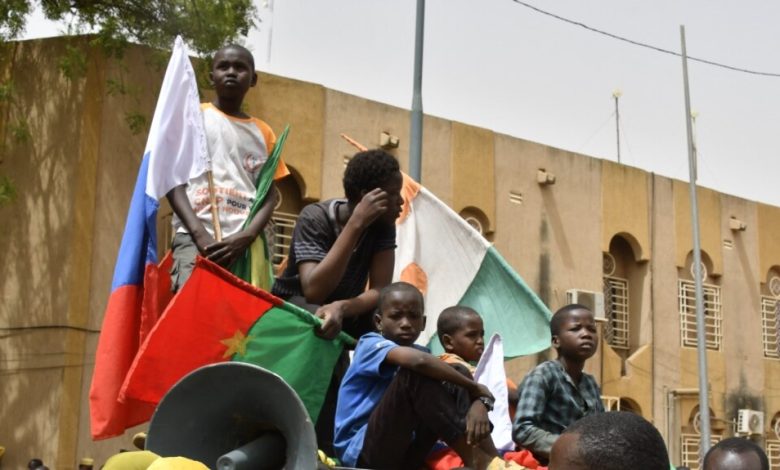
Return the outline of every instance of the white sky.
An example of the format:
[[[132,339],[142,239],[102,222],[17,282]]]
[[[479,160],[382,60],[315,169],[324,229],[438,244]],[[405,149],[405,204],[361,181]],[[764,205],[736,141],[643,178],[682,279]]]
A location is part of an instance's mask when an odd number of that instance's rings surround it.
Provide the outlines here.
[[[510,0],[427,0],[423,89],[425,113],[488,128],[503,133],[600,158],[616,159],[613,90],[620,89],[621,155],[623,163],[687,181],[688,174],[681,59],[621,42],[540,14]],[[271,0],[258,1],[262,22],[247,40],[260,70],[317,83],[366,98],[406,108],[410,108],[414,44],[415,0]],[[680,51],[679,25],[686,25],[688,55],[744,68],[780,74],[780,2],[746,0],[739,2],[720,0],[597,0],[526,0],[539,8],[614,34],[675,51]],[[780,77],[760,77],[689,62],[692,109],[698,113],[696,130],[699,153],[699,183],[727,193],[780,206],[780,193],[776,183],[780,174]],[[52,28],[37,21],[28,27],[28,38],[43,35]]]

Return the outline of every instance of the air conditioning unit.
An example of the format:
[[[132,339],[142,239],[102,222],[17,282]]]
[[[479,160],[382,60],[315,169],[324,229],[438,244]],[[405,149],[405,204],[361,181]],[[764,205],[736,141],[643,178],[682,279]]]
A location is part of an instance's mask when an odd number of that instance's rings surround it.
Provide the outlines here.
[[[739,409],[737,419],[737,428],[736,430],[737,434],[748,435],[752,435],[763,434],[764,430],[764,412],[748,409]]]
[[[572,303],[584,305],[592,311],[596,320],[605,321],[604,295],[603,292],[597,292],[578,289],[570,289],[566,291],[567,304],[572,304]]]

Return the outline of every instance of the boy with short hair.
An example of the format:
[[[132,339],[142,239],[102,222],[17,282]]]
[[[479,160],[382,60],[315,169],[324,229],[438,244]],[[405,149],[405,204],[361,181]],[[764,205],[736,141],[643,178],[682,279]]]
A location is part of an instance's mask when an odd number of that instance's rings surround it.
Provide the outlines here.
[[[425,324],[422,293],[409,283],[396,282],[381,290],[374,319],[379,333],[368,333],[361,338],[339,392],[334,442],[338,456],[345,465],[383,469],[415,469],[421,466],[425,457],[438,439],[445,441],[468,463],[476,462],[476,469],[484,469],[497,454],[490,438],[490,424],[487,417],[488,408],[492,407],[492,396],[486,388],[414,344]]]
[[[485,347],[483,321],[476,311],[466,306],[455,306],[444,309],[437,320],[437,334],[445,353],[439,356],[444,361],[451,364],[460,364],[467,368],[472,375],[475,371],[475,364],[481,357]]]
[[[708,450],[703,460],[703,470],[769,470],[770,467],[767,455],[756,443],[746,438],[738,437],[732,437],[720,441]]]
[[[670,466],[667,449],[659,432],[652,424],[640,416],[629,412],[609,412],[589,415],[568,427],[552,447],[549,470],[668,470]],[[737,470],[736,467],[722,467],[731,470]]]
[[[593,313],[587,307],[577,304],[570,304],[558,310],[551,319],[552,346],[557,350],[558,359],[541,363],[525,377],[519,388],[519,400],[513,428],[513,436],[516,443],[529,450],[542,462],[546,462],[553,444],[562,432],[575,421],[590,414],[604,412],[600,391],[593,376],[583,372],[585,361],[595,354],[598,343],[598,333]]]
[[[275,134],[266,123],[245,113],[242,109],[243,99],[250,88],[255,86],[258,78],[254,68],[254,60],[250,51],[240,45],[230,44],[215,53],[209,77],[216,94],[214,101],[201,106],[209,154],[211,159],[215,195],[223,239],[217,242],[212,218],[208,177],[205,173],[192,179],[186,184],[174,188],[166,195],[175,214],[172,221],[175,234],[173,242],[172,290],[178,291],[194,269],[195,256],[199,254],[227,268],[243,253],[262,232],[271,217],[276,200],[276,191],[271,187],[260,210],[246,228],[242,229],[256,194],[256,180],[276,142]],[[278,179],[290,173],[286,166],[280,159],[274,179]]]

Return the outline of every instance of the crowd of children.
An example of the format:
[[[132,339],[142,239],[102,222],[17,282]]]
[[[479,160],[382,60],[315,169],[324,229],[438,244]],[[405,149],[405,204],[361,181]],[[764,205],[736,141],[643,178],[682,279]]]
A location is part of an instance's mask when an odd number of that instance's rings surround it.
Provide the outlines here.
[[[345,352],[336,367],[317,426],[318,444],[327,452],[336,455],[344,465],[380,469],[434,468],[448,454],[460,466],[479,469],[505,467],[492,440],[489,413],[495,405],[492,391],[474,380],[474,365],[485,351],[484,327],[478,311],[456,305],[440,313],[437,328],[445,354],[437,357],[415,343],[426,323],[424,297],[414,285],[392,281],[396,242],[395,221],[400,214],[402,177],[396,158],[381,150],[359,152],[348,162],[343,179],[345,198],[315,203],[304,208],[295,227],[286,267],[273,284],[273,293],[312,312],[323,321],[316,334],[330,339],[343,330],[359,339],[351,362]],[[605,413],[596,379],[583,371],[586,361],[596,353],[599,337],[593,313],[582,305],[566,305],[552,316],[550,330],[557,358],[536,366],[518,387],[508,383],[508,394],[513,416],[513,438],[520,452],[505,455],[519,468],[582,469],[669,469],[669,460],[663,441],[653,426],[640,417],[627,413]],[[266,227],[275,202],[272,190],[252,223],[242,229],[247,212],[233,210],[253,203],[255,176],[264,163],[276,139],[267,124],[242,112],[244,94],[257,82],[251,52],[233,44],[217,52],[210,75],[217,95],[213,103],[202,107],[216,184],[226,189],[223,199],[237,199],[221,221],[225,239],[217,240],[208,205],[202,200],[207,181],[200,178],[171,191],[168,196],[175,213],[174,266],[172,274],[175,289],[187,279],[196,253],[228,267]],[[767,468],[758,451],[737,446],[723,447],[708,453],[703,468]],[[275,176],[282,177],[289,172],[281,162]]]

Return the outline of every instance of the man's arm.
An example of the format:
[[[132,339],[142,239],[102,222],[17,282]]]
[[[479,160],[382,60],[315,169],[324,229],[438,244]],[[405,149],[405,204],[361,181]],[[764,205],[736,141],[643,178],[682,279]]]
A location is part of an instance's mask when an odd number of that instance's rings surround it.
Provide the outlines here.
[[[343,319],[356,316],[375,308],[377,304],[380,290],[391,283],[394,266],[394,249],[387,249],[374,254],[371,264],[369,275],[369,289],[354,298],[337,301],[323,306],[316,310],[316,315],[324,321],[318,333],[325,338],[334,338],[341,329]]]
[[[419,374],[436,380],[445,381],[463,387],[468,393],[473,402],[466,416],[466,427],[465,432],[468,444],[475,445],[490,436],[490,425],[487,410],[482,402],[476,400],[481,397],[486,397],[492,400],[493,396],[486,386],[478,383],[457,371],[456,369],[430,354],[411,347],[398,346],[389,351],[384,361],[390,364],[409,369]]]
[[[538,426],[545,409],[548,398],[548,392],[546,383],[542,374],[532,372],[523,381],[519,389],[519,399],[513,426],[513,438],[516,443],[542,457],[549,458],[549,453],[553,444],[558,439],[558,434],[549,432]]]
[[[278,198],[275,188],[275,184],[272,184],[260,209],[246,228],[224,239],[220,242],[216,242],[206,247],[207,258],[212,261],[223,266],[227,267],[246,250],[261,233],[264,229],[271,217]]]
[[[172,208],[192,237],[195,244],[201,255],[206,255],[206,248],[215,242],[214,238],[210,235],[196,215],[190,203],[186,193],[186,184],[175,187],[168,192],[166,196]]]

